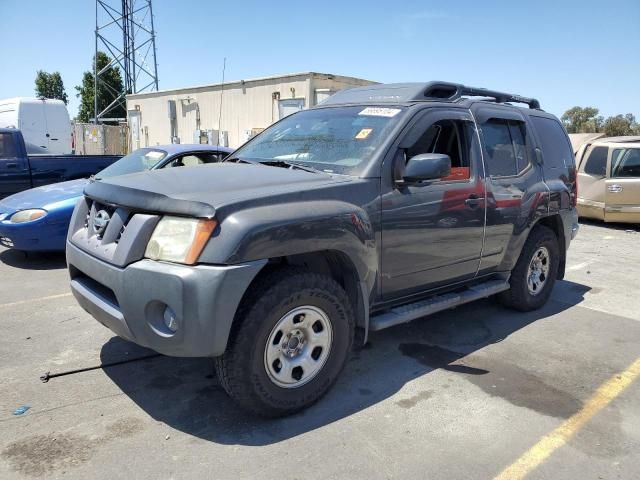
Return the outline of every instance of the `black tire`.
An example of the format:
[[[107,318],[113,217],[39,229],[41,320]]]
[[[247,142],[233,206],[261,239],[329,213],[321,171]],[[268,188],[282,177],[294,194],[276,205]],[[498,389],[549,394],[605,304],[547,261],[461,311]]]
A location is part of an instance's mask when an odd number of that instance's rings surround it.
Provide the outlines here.
[[[552,230],[544,226],[538,225],[531,231],[514,269],[512,270],[510,278],[510,289],[499,294],[500,301],[506,306],[524,312],[538,309],[546,303],[554,287],[558,271],[560,255],[557,237]],[[541,247],[546,248],[549,255],[549,267],[548,272],[545,276],[545,282],[538,292],[534,294],[531,293],[528,285],[529,267],[534,255],[538,252]]]
[[[297,268],[287,267],[273,272],[265,276],[244,300],[236,316],[225,353],[215,359],[215,367],[219,381],[228,394],[242,407],[260,416],[275,417],[291,414],[309,406],[322,397],[333,385],[345,364],[353,343],[354,329],[354,317],[350,303],[343,288],[332,278]],[[294,309],[308,306],[321,309],[329,319],[332,335],[332,341],[323,365],[308,382],[294,388],[284,388],[273,381],[267,371],[266,350],[269,339],[282,318]]]

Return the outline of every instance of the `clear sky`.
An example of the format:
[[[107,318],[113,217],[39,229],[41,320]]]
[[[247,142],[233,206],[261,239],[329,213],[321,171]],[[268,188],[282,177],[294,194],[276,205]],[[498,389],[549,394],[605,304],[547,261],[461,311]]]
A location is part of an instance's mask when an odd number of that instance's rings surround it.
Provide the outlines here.
[[[303,71],[313,71],[359,77],[382,82],[445,80],[538,97],[544,109],[558,115],[574,105],[596,106],[604,116],[628,112],[640,117],[640,0],[559,0],[459,1],[449,2],[424,0],[354,1],[258,1],[154,0],[160,90],[220,82],[223,57],[227,57],[227,80],[236,80]],[[73,86],[80,84],[82,73],[90,68],[94,49],[95,7],[94,0],[0,0],[0,41],[4,59],[0,76],[0,98],[32,95],[36,70],[60,71],[70,98],[70,112],[73,117],[79,107]]]

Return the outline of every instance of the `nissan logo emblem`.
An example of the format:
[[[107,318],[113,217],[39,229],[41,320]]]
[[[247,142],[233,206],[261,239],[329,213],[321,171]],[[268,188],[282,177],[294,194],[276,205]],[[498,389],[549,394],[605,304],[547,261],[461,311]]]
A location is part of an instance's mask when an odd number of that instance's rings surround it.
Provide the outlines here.
[[[110,215],[105,210],[101,210],[96,213],[93,222],[93,228],[96,234],[102,235],[106,229],[110,220]]]

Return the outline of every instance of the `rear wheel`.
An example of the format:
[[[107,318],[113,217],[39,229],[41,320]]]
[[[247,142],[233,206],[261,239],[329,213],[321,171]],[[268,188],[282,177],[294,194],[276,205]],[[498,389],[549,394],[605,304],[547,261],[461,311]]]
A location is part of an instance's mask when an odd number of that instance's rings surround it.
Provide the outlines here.
[[[528,311],[538,309],[546,303],[554,286],[557,275],[559,263],[559,250],[558,239],[552,230],[543,226],[536,226],[531,232],[524,246],[515,268],[511,271],[510,283],[511,289],[501,293],[499,299],[507,306],[522,311]]]
[[[279,416],[289,414],[309,406],[326,393],[336,380],[344,365],[353,342],[354,320],[350,304],[343,288],[330,277],[288,267],[264,277],[255,290],[245,299],[234,323],[227,349],[223,355],[215,359],[216,370],[222,386],[233,399],[246,409],[263,416]]]

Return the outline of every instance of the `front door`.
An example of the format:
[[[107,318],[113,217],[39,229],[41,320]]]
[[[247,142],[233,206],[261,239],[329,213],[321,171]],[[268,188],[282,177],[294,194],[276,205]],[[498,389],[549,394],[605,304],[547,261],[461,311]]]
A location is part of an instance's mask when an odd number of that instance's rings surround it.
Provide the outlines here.
[[[2,198],[20,191],[25,190],[31,187],[30,174],[27,160],[19,153],[16,143],[16,133],[0,133],[0,198]]]
[[[485,218],[485,188],[478,138],[472,118],[468,111],[453,109],[430,109],[416,119],[385,160],[383,168],[381,207],[382,238],[381,247],[381,284],[383,299],[388,300],[445,284],[474,277],[479,266]],[[403,186],[396,181],[410,157],[425,153],[440,153],[449,155],[452,162],[452,173],[447,177],[417,185]]]
[[[627,221],[636,222],[640,221],[640,148],[612,148],[610,167],[610,177],[605,182],[606,186],[605,195],[605,220],[610,221]]]

